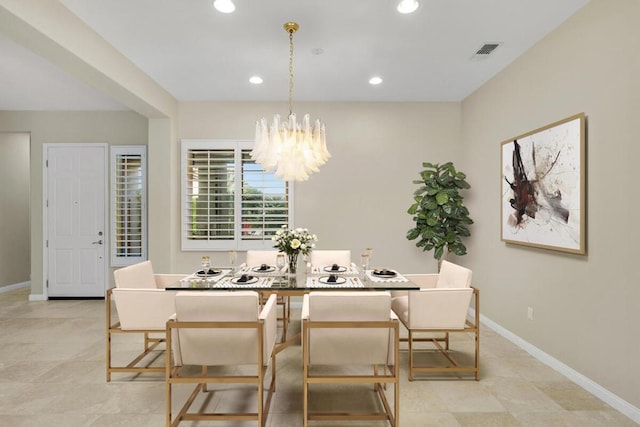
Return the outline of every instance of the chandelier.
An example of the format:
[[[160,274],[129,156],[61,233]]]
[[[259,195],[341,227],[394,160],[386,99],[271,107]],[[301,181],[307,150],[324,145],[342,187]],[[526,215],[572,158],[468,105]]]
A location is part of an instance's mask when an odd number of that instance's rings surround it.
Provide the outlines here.
[[[273,172],[276,177],[289,181],[304,181],[308,179],[310,174],[319,171],[319,167],[325,163],[331,156],[326,147],[325,126],[318,119],[311,126],[311,120],[308,114],[305,115],[301,124],[298,123],[292,109],[293,91],[293,34],[300,28],[296,22],[288,22],[284,24],[284,28],[289,34],[289,116],[287,121],[281,121],[279,114],[275,115],[270,126],[264,117],[256,122],[256,131],[255,144],[250,157],[261,165],[266,172]]]

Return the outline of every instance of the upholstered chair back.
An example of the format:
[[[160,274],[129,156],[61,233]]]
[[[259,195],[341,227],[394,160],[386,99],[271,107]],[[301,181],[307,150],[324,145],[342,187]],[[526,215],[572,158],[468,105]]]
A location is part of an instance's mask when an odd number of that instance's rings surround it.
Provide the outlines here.
[[[151,261],[145,261],[125,267],[124,267],[114,271],[115,286],[118,288],[133,288],[140,289],[144,288],[149,289],[157,289],[157,286],[152,266]]]
[[[310,262],[313,267],[318,267],[329,266],[334,264],[338,264],[340,266],[350,266],[352,261],[351,260],[351,250],[315,250],[311,252],[310,258]]]
[[[408,310],[399,310],[395,307],[397,315],[407,320],[411,328],[436,329],[462,329],[464,328],[473,292],[473,288],[434,288],[432,289],[423,289],[417,292],[408,299]]]
[[[219,328],[211,329],[176,328],[173,336],[173,353],[176,365],[229,365],[256,364],[258,360],[258,337],[256,329]],[[222,292],[218,291],[189,292],[177,292],[175,299],[176,311],[175,319],[180,322],[257,322],[260,314],[259,293],[252,291]],[[274,316],[264,329],[263,363],[267,364],[276,341],[276,322]]]
[[[156,330],[161,331],[165,330],[167,320],[175,313],[174,292],[161,289],[140,289],[120,287],[113,289],[113,296],[118,316],[122,330]]]
[[[260,266],[264,264],[271,266],[276,266],[276,257],[279,252],[276,250],[248,250],[246,257],[246,265],[249,267],[255,267]]]
[[[420,274],[403,274],[403,276],[421,288],[436,288],[439,276],[438,274],[424,274],[418,273]],[[393,292],[398,292],[397,290]]]
[[[338,328],[329,329],[310,329],[309,334],[309,363],[325,365],[373,364],[384,364],[393,361],[393,335],[388,329]],[[303,313],[311,322],[316,321],[389,321],[392,315],[391,310],[391,295],[387,292],[340,292],[322,291],[310,293],[304,298],[308,298],[308,313]]]
[[[416,274],[403,274],[404,277],[420,287],[421,288],[435,288],[437,284],[438,278],[438,274],[423,274],[420,273]],[[390,291],[392,299],[400,297],[407,297],[409,291],[402,290],[398,291]]]
[[[472,271],[469,269],[456,264],[443,260],[441,264],[439,275],[438,274],[437,288],[462,288],[471,287]]]

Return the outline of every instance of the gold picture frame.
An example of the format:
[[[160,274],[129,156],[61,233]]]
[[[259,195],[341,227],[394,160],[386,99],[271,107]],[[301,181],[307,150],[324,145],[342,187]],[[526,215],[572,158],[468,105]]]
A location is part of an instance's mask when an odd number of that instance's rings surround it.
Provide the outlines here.
[[[585,167],[586,133],[586,117],[584,113],[580,113],[505,141],[501,143],[501,240],[509,243],[579,254],[586,254]]]

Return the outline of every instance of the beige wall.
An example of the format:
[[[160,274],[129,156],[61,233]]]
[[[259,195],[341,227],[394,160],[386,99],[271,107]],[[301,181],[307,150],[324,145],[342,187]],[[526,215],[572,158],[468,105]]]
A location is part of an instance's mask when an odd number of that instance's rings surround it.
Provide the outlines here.
[[[356,262],[366,246],[374,247],[373,264],[377,266],[391,266],[412,272],[434,272],[436,268],[431,253],[424,253],[404,237],[412,225],[411,216],[406,212],[413,200],[413,191],[418,187],[411,182],[418,178],[424,161],[443,162],[456,159],[460,150],[460,103],[294,103],[294,109],[300,116],[307,112],[326,123],[329,149],[333,156],[322,168],[307,181],[295,184],[295,225],[308,228],[319,236],[318,249],[350,249]],[[198,103],[180,103],[178,128],[179,138],[189,139],[204,138],[253,140],[256,120],[262,117],[272,118],[274,113],[286,114],[287,106],[283,103]],[[174,259],[173,270],[190,271],[199,264],[200,253],[180,251],[179,225],[180,215],[178,202],[175,206],[176,225],[174,230],[177,246],[173,249]],[[227,252],[210,254],[214,262],[227,262]],[[174,153],[178,163],[179,149],[177,145]]]
[[[640,3],[636,0],[593,0],[567,22],[462,103],[462,163],[474,188],[468,207],[476,222],[466,262],[474,269],[474,283],[481,288],[482,314],[636,406],[640,407],[640,370],[636,367],[640,356],[640,342],[635,322],[640,306],[640,276],[636,267],[638,234],[637,215],[640,210],[637,184],[637,163],[640,158],[637,123],[640,116]],[[587,118],[587,255],[579,256],[506,244],[500,241],[500,142],[574,114],[585,111]],[[534,307],[534,321],[527,320],[527,307]]]
[[[0,132],[0,287],[15,284],[28,282],[30,276],[29,227],[29,145],[30,137],[28,133],[6,133]]]
[[[31,193],[30,197],[31,219],[31,295],[39,295],[43,293],[43,274],[42,261],[43,257],[42,232],[43,211],[42,196],[42,152],[44,143],[67,142],[106,142],[110,144],[147,144],[148,120],[134,112],[16,112],[0,111],[0,132],[27,131],[31,133],[30,160],[30,171]]]

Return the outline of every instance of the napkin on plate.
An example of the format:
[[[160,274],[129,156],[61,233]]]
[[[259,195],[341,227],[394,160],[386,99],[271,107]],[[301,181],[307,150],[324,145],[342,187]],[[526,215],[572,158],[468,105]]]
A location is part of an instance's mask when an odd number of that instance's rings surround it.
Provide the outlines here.
[[[209,269],[205,274],[205,272],[204,270],[200,270],[195,274],[200,275],[215,275],[220,273],[222,271],[218,271],[213,269]]]
[[[237,283],[244,283],[248,282],[253,279],[253,276],[249,276],[245,274],[241,275],[237,280]]]
[[[373,274],[379,276],[388,276],[392,277],[396,276],[397,273],[391,270],[385,269],[377,269],[373,271]]]

